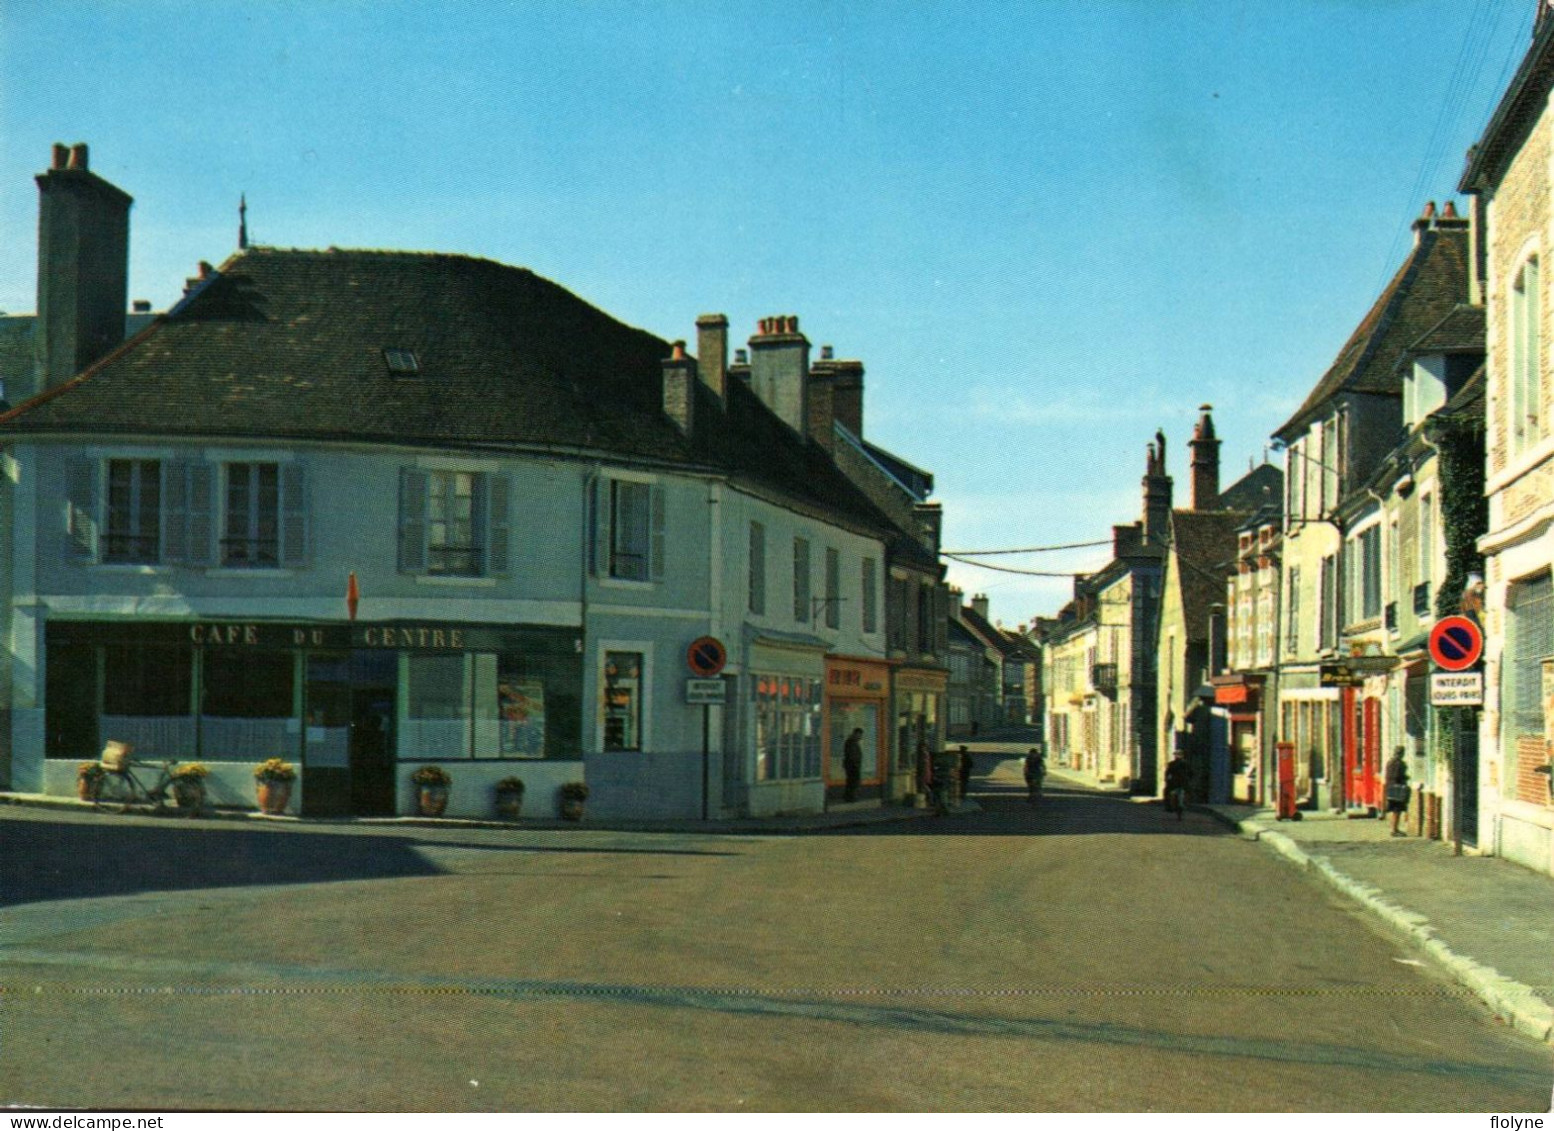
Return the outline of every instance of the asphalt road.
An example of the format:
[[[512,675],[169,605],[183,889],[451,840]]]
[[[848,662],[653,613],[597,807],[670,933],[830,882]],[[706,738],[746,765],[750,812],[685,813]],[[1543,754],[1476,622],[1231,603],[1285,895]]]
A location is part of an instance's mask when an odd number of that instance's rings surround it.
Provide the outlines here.
[[[1069,1110],[1546,1111],[1554,1082],[1549,1048],[1507,1030],[1426,964],[1289,866],[1198,815],[1178,823],[1153,806],[1057,785],[1038,809],[1024,805],[1012,760],[973,783],[984,811],[811,836],[760,836],[248,824],[14,809],[0,812],[0,1098],[12,1104],[150,1109],[465,1110]]]

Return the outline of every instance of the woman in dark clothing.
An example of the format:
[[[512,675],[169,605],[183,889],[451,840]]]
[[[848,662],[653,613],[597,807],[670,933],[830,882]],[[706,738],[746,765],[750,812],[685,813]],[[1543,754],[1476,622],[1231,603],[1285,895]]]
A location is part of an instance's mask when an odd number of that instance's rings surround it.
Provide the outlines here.
[[[1407,835],[1399,826],[1401,816],[1407,811],[1411,794],[1408,772],[1404,758],[1404,747],[1398,746],[1384,769],[1386,810],[1391,820],[1391,836],[1402,837]]]

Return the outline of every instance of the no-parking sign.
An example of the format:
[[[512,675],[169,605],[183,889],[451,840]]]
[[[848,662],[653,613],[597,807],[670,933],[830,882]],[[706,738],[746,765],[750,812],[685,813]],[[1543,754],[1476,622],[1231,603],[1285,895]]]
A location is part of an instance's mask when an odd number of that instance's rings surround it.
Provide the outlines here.
[[[1483,634],[1477,622],[1466,616],[1450,615],[1437,622],[1430,632],[1428,645],[1430,656],[1437,666],[1448,672],[1464,671],[1477,664],[1482,655],[1483,647]]]

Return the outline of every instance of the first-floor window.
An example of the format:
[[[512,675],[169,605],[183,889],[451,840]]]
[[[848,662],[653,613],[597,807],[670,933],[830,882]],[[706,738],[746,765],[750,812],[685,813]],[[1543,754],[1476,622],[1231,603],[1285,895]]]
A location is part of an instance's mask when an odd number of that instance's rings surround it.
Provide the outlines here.
[[[796,537],[793,542],[793,608],[795,621],[808,622],[811,614],[810,561],[810,544],[807,539]]]
[[[406,468],[401,471],[399,542],[399,567],[403,572],[448,577],[474,577],[504,574],[508,567],[508,491],[506,478],[499,474],[459,470]]]
[[[865,633],[877,632],[878,602],[875,559],[865,557],[861,563],[861,630]]]
[[[112,459],[107,462],[107,501],[103,551],[103,561],[130,563],[156,563],[160,557],[161,495],[161,463],[157,460]]]
[[[224,566],[245,567],[277,567],[280,560],[280,478],[278,465],[273,463],[233,463],[226,466],[226,489],[221,561]]]
[[[643,655],[635,652],[608,652],[606,656],[604,675],[604,720],[603,749],[608,751],[642,750],[642,686]]]
[[[819,679],[777,674],[750,676],[756,728],[755,742],[756,754],[755,779],[761,781],[819,778],[821,774],[820,738],[821,734],[822,685]]]

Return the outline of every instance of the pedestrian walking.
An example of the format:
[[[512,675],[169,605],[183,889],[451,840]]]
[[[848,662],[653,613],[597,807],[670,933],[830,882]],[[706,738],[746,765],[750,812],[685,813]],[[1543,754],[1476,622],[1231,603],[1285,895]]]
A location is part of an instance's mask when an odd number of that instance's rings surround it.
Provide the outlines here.
[[[845,742],[843,749],[843,766],[845,775],[844,802],[851,802],[856,799],[861,779],[863,728],[855,728]]]
[[[1184,817],[1186,793],[1188,786],[1190,771],[1186,758],[1181,750],[1177,750],[1166,767],[1164,780],[1165,794],[1165,804],[1168,811],[1175,811],[1180,822]]]
[[[967,746],[963,745],[960,748],[958,769],[959,789],[960,798],[964,800],[968,793],[970,781],[974,768],[974,758]]]
[[[928,793],[932,778],[931,753],[926,736],[919,738],[916,750],[916,782],[918,796],[923,797],[926,805]]]
[[[1391,820],[1391,837],[1402,837],[1408,835],[1399,826],[1402,815],[1407,812],[1411,795],[1408,770],[1404,758],[1404,748],[1398,745],[1386,766],[1384,774],[1386,810]]]
[[[1040,748],[1031,748],[1025,758],[1024,765],[1024,775],[1028,790],[1028,802],[1032,805],[1036,804],[1041,795],[1043,780],[1045,773],[1045,758]]]

